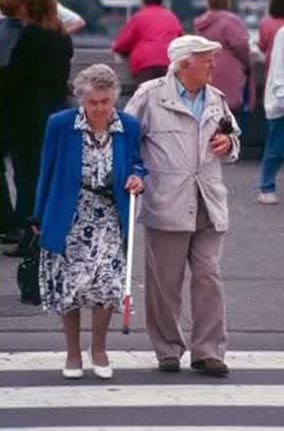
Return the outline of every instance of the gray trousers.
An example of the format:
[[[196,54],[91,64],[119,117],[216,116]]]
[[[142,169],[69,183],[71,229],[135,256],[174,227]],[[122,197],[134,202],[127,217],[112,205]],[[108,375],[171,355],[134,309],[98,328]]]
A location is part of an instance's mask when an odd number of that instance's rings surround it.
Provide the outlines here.
[[[145,232],[146,250],[145,286],[146,294],[146,317],[148,333],[159,361],[169,357],[180,358],[186,349],[185,341],[180,322],[180,318],[182,307],[182,286],[184,278],[186,263],[188,262],[191,272],[191,280],[190,285],[186,286],[191,292],[192,329],[191,336],[191,360],[202,359],[210,357],[223,359],[225,352],[226,340],[224,292],[220,277],[219,263],[222,252],[224,234],[215,231],[209,219],[204,205],[201,200],[198,211],[196,232],[170,232],[146,228]]]

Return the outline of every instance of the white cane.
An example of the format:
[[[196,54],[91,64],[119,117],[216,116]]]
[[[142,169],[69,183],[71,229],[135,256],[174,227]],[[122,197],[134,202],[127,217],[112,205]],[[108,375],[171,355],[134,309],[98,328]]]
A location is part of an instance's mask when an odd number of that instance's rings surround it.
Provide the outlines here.
[[[122,332],[127,335],[129,332],[130,317],[131,289],[132,272],[133,264],[134,239],[135,217],[135,194],[130,192],[129,217],[128,235],[127,252],[126,282],[125,295],[123,306],[124,304],[123,315],[123,327]]]

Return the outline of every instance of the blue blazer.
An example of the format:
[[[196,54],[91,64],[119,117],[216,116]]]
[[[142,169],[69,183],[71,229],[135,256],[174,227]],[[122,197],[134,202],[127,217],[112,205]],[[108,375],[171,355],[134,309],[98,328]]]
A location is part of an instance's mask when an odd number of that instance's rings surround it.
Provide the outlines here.
[[[40,173],[38,183],[33,217],[38,221],[41,229],[40,246],[55,253],[64,254],[65,240],[70,231],[77,204],[81,181],[83,136],[81,131],[73,128],[78,109],[70,109],[53,115],[49,118],[43,148]],[[123,125],[124,133],[118,132],[113,133],[113,194],[122,230],[123,237],[127,239],[128,228],[129,194],[124,188],[127,179],[131,174],[143,178],[146,173],[140,155],[140,127],[136,119],[128,114],[120,112],[118,114]]]

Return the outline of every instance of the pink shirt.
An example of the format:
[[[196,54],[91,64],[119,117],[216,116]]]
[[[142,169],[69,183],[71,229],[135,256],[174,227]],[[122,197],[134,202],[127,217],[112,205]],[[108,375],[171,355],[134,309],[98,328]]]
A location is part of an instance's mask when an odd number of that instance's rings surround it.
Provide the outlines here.
[[[166,66],[170,63],[167,54],[167,49],[170,42],[177,37],[183,34],[182,27],[177,18],[172,12],[161,6],[151,5],[143,8],[132,17],[121,30],[117,38],[112,47],[113,51],[125,56],[129,57],[130,70],[133,76],[142,70],[154,66]]]
[[[250,62],[249,35],[242,21],[237,15],[225,10],[216,11],[210,10],[205,13],[194,20],[194,30],[196,34],[203,36],[211,40],[219,41],[223,47],[222,51],[216,56],[216,66],[214,71],[212,84],[224,92],[231,110],[237,110],[242,106],[244,89],[247,82],[249,82],[250,90],[249,106],[252,111],[255,103],[254,81],[251,75]]]
[[[269,16],[262,18],[260,23],[259,32],[259,40],[258,45],[260,49],[265,55],[265,76],[267,77],[269,67],[270,63],[271,53],[275,36],[277,32],[284,24],[284,18],[276,18]]]

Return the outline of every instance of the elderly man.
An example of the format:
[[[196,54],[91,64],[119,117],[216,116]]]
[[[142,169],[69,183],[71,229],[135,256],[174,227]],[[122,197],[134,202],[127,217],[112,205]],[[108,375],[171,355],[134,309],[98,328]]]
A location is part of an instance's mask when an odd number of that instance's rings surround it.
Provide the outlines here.
[[[198,36],[186,35],[176,39],[170,44],[168,52],[171,62],[167,76],[146,82],[137,91],[126,107],[126,111],[134,115],[140,120],[143,133],[142,151],[149,174],[146,180],[141,212],[142,220],[145,226],[146,256],[146,312],[148,332],[154,347],[161,371],[178,371],[181,357],[186,349],[186,345],[180,322],[182,303],[182,287],[186,264],[190,265],[191,275],[190,287],[192,310],[191,365],[193,369],[208,375],[223,376],[229,373],[227,365],[223,362],[226,344],[224,294],[220,276],[219,264],[225,232],[228,225],[227,190],[223,183],[221,161],[233,162],[237,159],[239,151],[239,129],[222,93],[210,85],[215,55],[222,48],[220,44]]]

